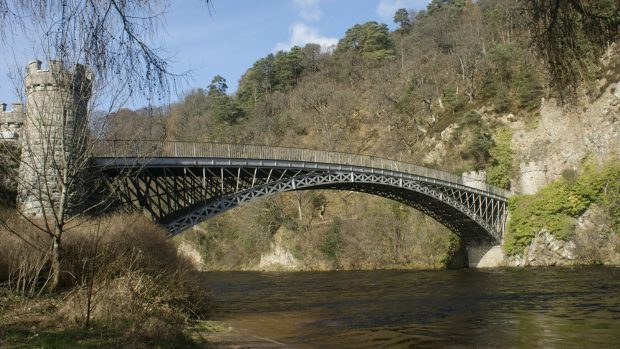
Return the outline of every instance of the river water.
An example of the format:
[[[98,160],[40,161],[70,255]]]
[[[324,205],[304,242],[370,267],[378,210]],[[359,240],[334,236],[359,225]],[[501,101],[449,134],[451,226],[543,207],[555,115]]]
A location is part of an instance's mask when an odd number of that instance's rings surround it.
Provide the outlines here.
[[[620,348],[620,268],[600,267],[556,268],[534,269],[463,270],[435,271],[370,271],[279,273],[230,272],[209,274],[217,308],[215,318],[226,322],[243,333],[268,340],[276,347],[309,348],[532,348]]]

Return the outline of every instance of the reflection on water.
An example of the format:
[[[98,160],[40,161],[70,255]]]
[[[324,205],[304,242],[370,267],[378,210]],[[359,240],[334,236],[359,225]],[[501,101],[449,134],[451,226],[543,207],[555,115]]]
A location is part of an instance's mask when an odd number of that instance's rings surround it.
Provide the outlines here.
[[[544,348],[617,348],[620,342],[620,268],[589,267],[583,268],[507,269],[487,271],[466,270],[448,271],[381,271],[294,273],[251,273],[245,272],[211,273],[212,286],[218,307],[217,317],[258,336],[267,337],[292,347],[309,348],[489,347]]]

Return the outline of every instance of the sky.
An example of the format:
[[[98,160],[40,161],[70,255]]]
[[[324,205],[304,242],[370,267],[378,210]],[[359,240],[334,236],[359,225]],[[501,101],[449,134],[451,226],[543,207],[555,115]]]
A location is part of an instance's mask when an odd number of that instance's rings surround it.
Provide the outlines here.
[[[194,88],[205,88],[218,73],[226,79],[230,94],[234,93],[243,74],[256,60],[279,50],[286,50],[295,45],[303,46],[307,43],[317,43],[327,50],[341,39],[349,27],[369,21],[383,22],[394,30],[393,15],[398,8],[425,9],[430,0],[213,0],[210,6],[199,0],[172,0],[164,16],[164,28],[159,34],[159,44],[164,56],[169,57],[173,71],[178,73],[189,72],[189,77],[177,94],[170,97],[173,102],[181,98],[184,91]],[[0,102],[9,103],[17,98],[7,75],[11,72],[7,67],[21,61],[25,64],[32,59],[32,49],[14,47],[0,51]]]

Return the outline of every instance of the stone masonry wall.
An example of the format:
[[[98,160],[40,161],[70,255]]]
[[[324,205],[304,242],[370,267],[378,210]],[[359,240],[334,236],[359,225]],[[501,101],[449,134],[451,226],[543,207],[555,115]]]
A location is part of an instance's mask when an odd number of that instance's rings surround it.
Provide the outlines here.
[[[23,107],[21,103],[12,103],[12,111],[7,111],[7,104],[3,103],[0,106],[0,141],[15,141],[19,138],[23,124],[24,124],[25,114],[23,111]]]
[[[23,211],[34,216],[41,216],[48,213],[52,206],[56,207],[60,199],[67,175],[72,175],[71,168],[79,155],[83,141],[87,103],[90,95],[90,78],[82,66],[77,66],[71,71],[66,70],[61,61],[50,61],[47,70],[41,70],[41,62],[37,60],[29,63],[26,70],[25,86],[26,90],[26,115],[21,144],[22,148],[20,172],[20,183],[18,191],[18,207]]]
[[[486,188],[486,172],[484,169],[479,171],[474,171],[466,172],[462,174],[463,182],[464,185],[483,190],[487,189]]]
[[[541,161],[537,161],[533,162],[525,163],[520,164],[520,171],[519,192],[522,194],[534,194],[548,182],[546,164]]]

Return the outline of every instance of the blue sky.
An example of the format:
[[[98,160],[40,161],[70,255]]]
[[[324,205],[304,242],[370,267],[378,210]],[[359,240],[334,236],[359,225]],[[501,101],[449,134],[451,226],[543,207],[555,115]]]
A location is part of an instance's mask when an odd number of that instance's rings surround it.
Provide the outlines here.
[[[164,17],[164,29],[159,33],[158,41],[166,56],[170,56],[174,72],[190,71],[190,79],[184,84],[183,89],[207,86],[217,73],[227,79],[230,93],[237,88],[239,78],[256,60],[280,49],[287,49],[294,45],[303,45],[310,42],[321,44],[325,48],[336,43],[344,34],[346,30],[356,24],[372,20],[386,23],[393,29],[392,16],[398,8],[424,9],[430,0],[213,0],[209,7],[199,0],[173,0]],[[16,48],[11,52],[5,49],[0,54],[0,100],[9,102],[15,99],[12,84],[8,83],[7,66],[17,61],[26,62],[32,58],[27,48]],[[179,96],[172,96],[171,101],[177,100]]]

